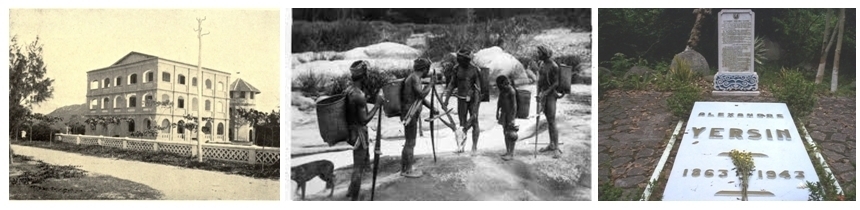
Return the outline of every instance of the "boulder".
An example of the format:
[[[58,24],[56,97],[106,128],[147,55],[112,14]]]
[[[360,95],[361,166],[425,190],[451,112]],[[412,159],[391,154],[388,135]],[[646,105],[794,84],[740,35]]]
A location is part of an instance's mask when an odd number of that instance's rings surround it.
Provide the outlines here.
[[[298,108],[298,110],[303,111],[307,111],[315,108],[315,103],[313,99],[306,97],[300,92],[292,92],[291,103],[292,106]]]
[[[421,55],[421,51],[411,47],[402,44],[390,42],[385,42],[362,47],[358,47],[348,51],[341,53],[338,59],[347,60],[365,59],[386,58],[396,58],[413,60],[417,58]]]
[[[322,61],[315,61],[294,66],[292,72],[292,78],[293,87],[300,86],[301,81],[296,79],[312,73],[318,80],[322,82],[321,86],[326,86],[330,80],[341,76],[349,74],[349,68],[353,62],[358,61],[357,59],[355,60],[344,60]],[[395,71],[412,70],[413,59],[396,59],[363,59],[369,62],[369,69],[372,71],[379,71],[384,72]]]
[[[672,61],[670,68],[677,68],[677,60],[683,60],[687,62],[692,70],[697,73],[701,75],[707,75],[710,73],[710,69],[706,59],[699,53],[694,50],[689,49],[675,55]]]
[[[626,78],[630,76],[650,76],[652,73],[653,75],[653,70],[647,67],[643,66],[633,66],[625,73],[624,78]]]
[[[530,83],[529,77],[522,63],[517,59],[500,48],[495,46],[489,48],[483,49],[473,54],[473,62],[476,66],[489,69],[489,81],[491,86],[495,84],[495,78],[502,75],[505,75],[514,80],[516,85]],[[456,55],[452,53],[447,55],[440,61],[440,65],[444,67],[446,66],[453,67],[456,62]]]

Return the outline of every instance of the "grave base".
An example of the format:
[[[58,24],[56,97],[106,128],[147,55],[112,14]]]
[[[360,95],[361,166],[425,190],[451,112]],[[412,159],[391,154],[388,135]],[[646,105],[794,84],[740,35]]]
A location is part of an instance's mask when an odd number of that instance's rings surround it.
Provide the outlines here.
[[[754,96],[752,97],[758,96],[760,95],[760,91],[715,91],[717,90],[713,91],[710,93],[714,96]]]
[[[721,91],[744,92],[758,92],[758,77],[757,73],[753,72],[718,72],[714,78],[714,92]]]

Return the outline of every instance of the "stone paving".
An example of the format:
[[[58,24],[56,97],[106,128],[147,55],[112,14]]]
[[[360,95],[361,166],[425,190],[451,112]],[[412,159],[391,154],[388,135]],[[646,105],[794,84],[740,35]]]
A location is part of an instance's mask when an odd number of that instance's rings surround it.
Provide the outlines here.
[[[830,167],[835,177],[839,182],[843,189],[847,189],[856,190],[856,184],[855,182],[856,176],[856,98],[834,97],[820,97],[816,106],[806,126],[810,135],[819,147],[822,155]]]
[[[599,103],[598,142],[598,183],[611,182],[614,186],[623,189],[625,195],[633,195],[641,193],[646,186],[652,174],[670,136],[678,120],[671,113],[667,107],[666,99],[672,93],[652,92],[633,92],[609,91]]]
[[[598,140],[598,183],[610,182],[616,187],[623,189],[625,196],[639,195],[647,185],[649,180],[679,118],[673,116],[667,106],[666,99],[672,92],[627,92],[614,90],[608,92],[599,103]],[[837,179],[844,189],[855,189],[856,166],[856,128],[855,124],[856,108],[856,98],[820,97],[807,126],[811,136],[815,140]],[[707,95],[699,101],[769,102],[778,101],[767,93],[757,97],[720,97]],[[666,164],[672,164],[674,158],[670,158]],[[671,170],[671,166],[667,166],[665,170]]]

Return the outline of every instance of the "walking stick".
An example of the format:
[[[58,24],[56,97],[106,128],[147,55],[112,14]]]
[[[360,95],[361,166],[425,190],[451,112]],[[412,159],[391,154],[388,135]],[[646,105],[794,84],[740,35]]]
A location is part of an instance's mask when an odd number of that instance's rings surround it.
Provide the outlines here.
[[[539,126],[541,107],[541,99],[540,94],[538,91],[538,96],[536,101],[538,106],[537,107],[536,109],[537,113],[536,121],[535,134],[535,141],[534,145],[535,150],[534,154],[535,158],[537,157],[538,149],[538,142]]]
[[[379,160],[381,152],[380,148],[381,146],[381,126],[382,112],[383,111],[379,110],[378,117],[378,122],[376,140],[374,150],[374,165],[372,181],[371,198],[370,200],[373,201],[374,200],[375,190],[375,186],[377,178],[379,167]]]
[[[434,163],[437,161],[435,149],[435,144],[434,129],[435,131],[434,121],[430,121],[429,123],[431,128],[430,132],[432,151],[433,151]],[[433,112],[435,93],[436,93],[435,82],[435,76],[431,75],[431,83],[430,81],[432,95],[431,96],[430,104],[431,108],[431,117],[433,116]]]

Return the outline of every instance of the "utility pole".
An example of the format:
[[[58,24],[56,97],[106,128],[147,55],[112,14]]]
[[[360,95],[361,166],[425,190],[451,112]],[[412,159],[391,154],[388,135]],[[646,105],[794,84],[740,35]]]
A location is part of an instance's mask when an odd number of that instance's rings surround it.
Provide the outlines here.
[[[202,97],[202,93],[204,82],[203,73],[201,65],[202,43],[202,36],[210,34],[207,32],[202,34],[202,22],[206,20],[205,16],[203,19],[197,18],[198,24],[198,28],[193,30],[198,33],[198,63],[197,68],[199,80],[198,86],[197,97],[201,101],[205,101]],[[203,148],[202,150],[203,141],[201,133],[202,133],[202,127],[203,123],[201,111],[203,110],[201,106],[202,103],[197,103],[197,124],[196,128],[197,138],[197,146],[198,162],[203,162]]]

